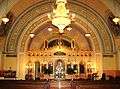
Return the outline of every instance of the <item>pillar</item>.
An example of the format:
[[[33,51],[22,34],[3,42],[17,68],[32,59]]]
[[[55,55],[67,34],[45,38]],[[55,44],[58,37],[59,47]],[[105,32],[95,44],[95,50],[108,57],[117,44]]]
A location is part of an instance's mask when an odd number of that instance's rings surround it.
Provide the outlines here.
[[[116,59],[117,70],[117,74],[115,75],[120,76],[120,47],[117,52]]]
[[[26,56],[24,52],[20,52],[18,55],[17,60],[17,75],[16,75],[18,79],[20,79],[24,80],[25,78],[25,72],[27,60],[29,59],[28,56]]]
[[[2,70],[2,52],[0,52],[0,70]]]

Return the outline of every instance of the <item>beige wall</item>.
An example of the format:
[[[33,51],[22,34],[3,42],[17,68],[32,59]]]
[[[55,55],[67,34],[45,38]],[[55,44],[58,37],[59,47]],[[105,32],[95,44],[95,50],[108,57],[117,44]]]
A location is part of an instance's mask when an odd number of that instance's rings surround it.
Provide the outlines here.
[[[120,48],[118,51],[117,58],[118,68],[120,71]]]
[[[108,57],[110,56],[104,57],[103,58],[103,72],[107,74],[107,75],[116,76],[117,67],[116,62],[116,55],[113,55],[113,57]]]
[[[4,70],[8,70],[10,66],[12,70],[17,70],[17,60],[16,59],[18,58],[14,57],[4,57]]]
[[[17,79],[24,79],[25,78],[26,66],[27,63],[29,59],[28,56],[25,55],[25,53],[20,53],[18,54],[17,63],[17,75],[15,75],[19,78]]]
[[[2,68],[2,53],[0,51],[0,71]]]
[[[115,56],[111,57],[103,57],[103,69],[106,70],[116,70],[116,61]]]
[[[120,76],[120,47],[117,52],[117,57],[116,55],[117,63],[116,61],[117,68],[118,72],[117,70],[117,76]]]

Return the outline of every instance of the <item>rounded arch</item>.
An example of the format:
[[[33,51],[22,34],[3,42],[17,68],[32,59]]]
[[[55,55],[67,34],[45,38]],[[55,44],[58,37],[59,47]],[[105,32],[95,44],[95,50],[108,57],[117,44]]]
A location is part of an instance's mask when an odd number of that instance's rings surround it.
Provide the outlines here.
[[[10,53],[17,53],[17,51],[21,51],[21,52],[25,50],[30,39],[29,37],[29,33],[34,32],[36,29],[49,21],[46,14],[50,12],[51,10],[51,9],[47,7],[49,7],[49,2],[47,2],[37,5],[35,5],[29,8],[20,15],[12,27],[10,31],[10,33],[7,38],[6,43],[5,52]],[[90,31],[92,34],[93,32],[91,40],[92,39],[95,46],[95,49],[100,49],[99,52],[107,53],[109,52],[113,52],[115,50],[114,47],[114,42],[112,38],[112,36],[106,24],[106,23],[102,17],[96,12],[88,7],[84,6],[82,3],[78,4],[73,3],[73,1],[70,1],[69,3],[71,7],[70,6],[70,11],[73,13],[77,13],[75,14],[79,16],[77,16],[76,23],[78,23],[84,26],[85,28],[85,22],[84,24],[86,17],[85,18],[86,12],[84,12],[87,8],[87,14],[88,20],[87,20],[89,24],[90,29],[91,29]],[[39,14],[35,12],[34,11],[34,10],[38,10],[40,12]],[[82,9],[83,12],[81,12]],[[78,9],[73,9],[76,8]],[[16,44],[13,44],[14,43]]]

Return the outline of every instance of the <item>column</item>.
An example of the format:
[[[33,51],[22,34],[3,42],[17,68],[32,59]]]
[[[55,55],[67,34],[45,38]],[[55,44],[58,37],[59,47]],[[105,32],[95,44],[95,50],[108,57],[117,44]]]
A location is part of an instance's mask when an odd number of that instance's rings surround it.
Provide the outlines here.
[[[117,52],[116,59],[116,63],[117,67],[116,71],[117,69],[116,73],[117,71],[117,75],[115,76],[120,76],[120,47]]]
[[[48,41],[46,39],[44,42],[44,48],[47,49],[48,47]]]
[[[2,59],[3,61],[2,56],[2,52],[0,52],[0,70],[2,70]]]
[[[75,48],[75,43],[73,39],[71,42],[71,48],[75,49],[73,48]]]
[[[55,61],[57,61],[52,59],[53,61],[53,75],[55,78]]]
[[[80,67],[78,62],[77,66],[78,64],[78,76],[80,73]]]
[[[65,74],[67,74],[67,62],[65,62]]]
[[[24,54],[26,53],[22,52],[18,54],[17,61],[17,75],[16,75],[18,79],[25,79],[25,76],[26,64],[28,61],[29,57],[26,55]]]

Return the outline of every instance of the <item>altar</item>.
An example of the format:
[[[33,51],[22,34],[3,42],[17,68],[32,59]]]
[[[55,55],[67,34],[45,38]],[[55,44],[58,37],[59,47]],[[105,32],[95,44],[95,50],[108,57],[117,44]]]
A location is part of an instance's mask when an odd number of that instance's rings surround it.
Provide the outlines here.
[[[67,49],[64,51],[55,52],[55,53],[51,50],[48,49],[47,51],[46,49],[44,53],[43,51],[38,54],[34,54],[37,53],[33,51],[26,55],[28,59],[29,60],[25,62],[25,75],[27,74],[31,74],[33,77],[33,79],[39,79],[37,78],[44,79],[63,79],[61,80],[68,79],[77,79],[81,78],[86,79],[88,78],[88,74],[89,75],[93,76],[91,75],[94,73],[98,74],[98,77],[100,73],[98,71],[99,66],[95,65],[97,64],[96,61],[95,57],[92,51],[89,51],[84,53],[80,51],[81,52],[77,52],[74,50],[69,50]],[[66,50],[66,54],[65,52]]]

